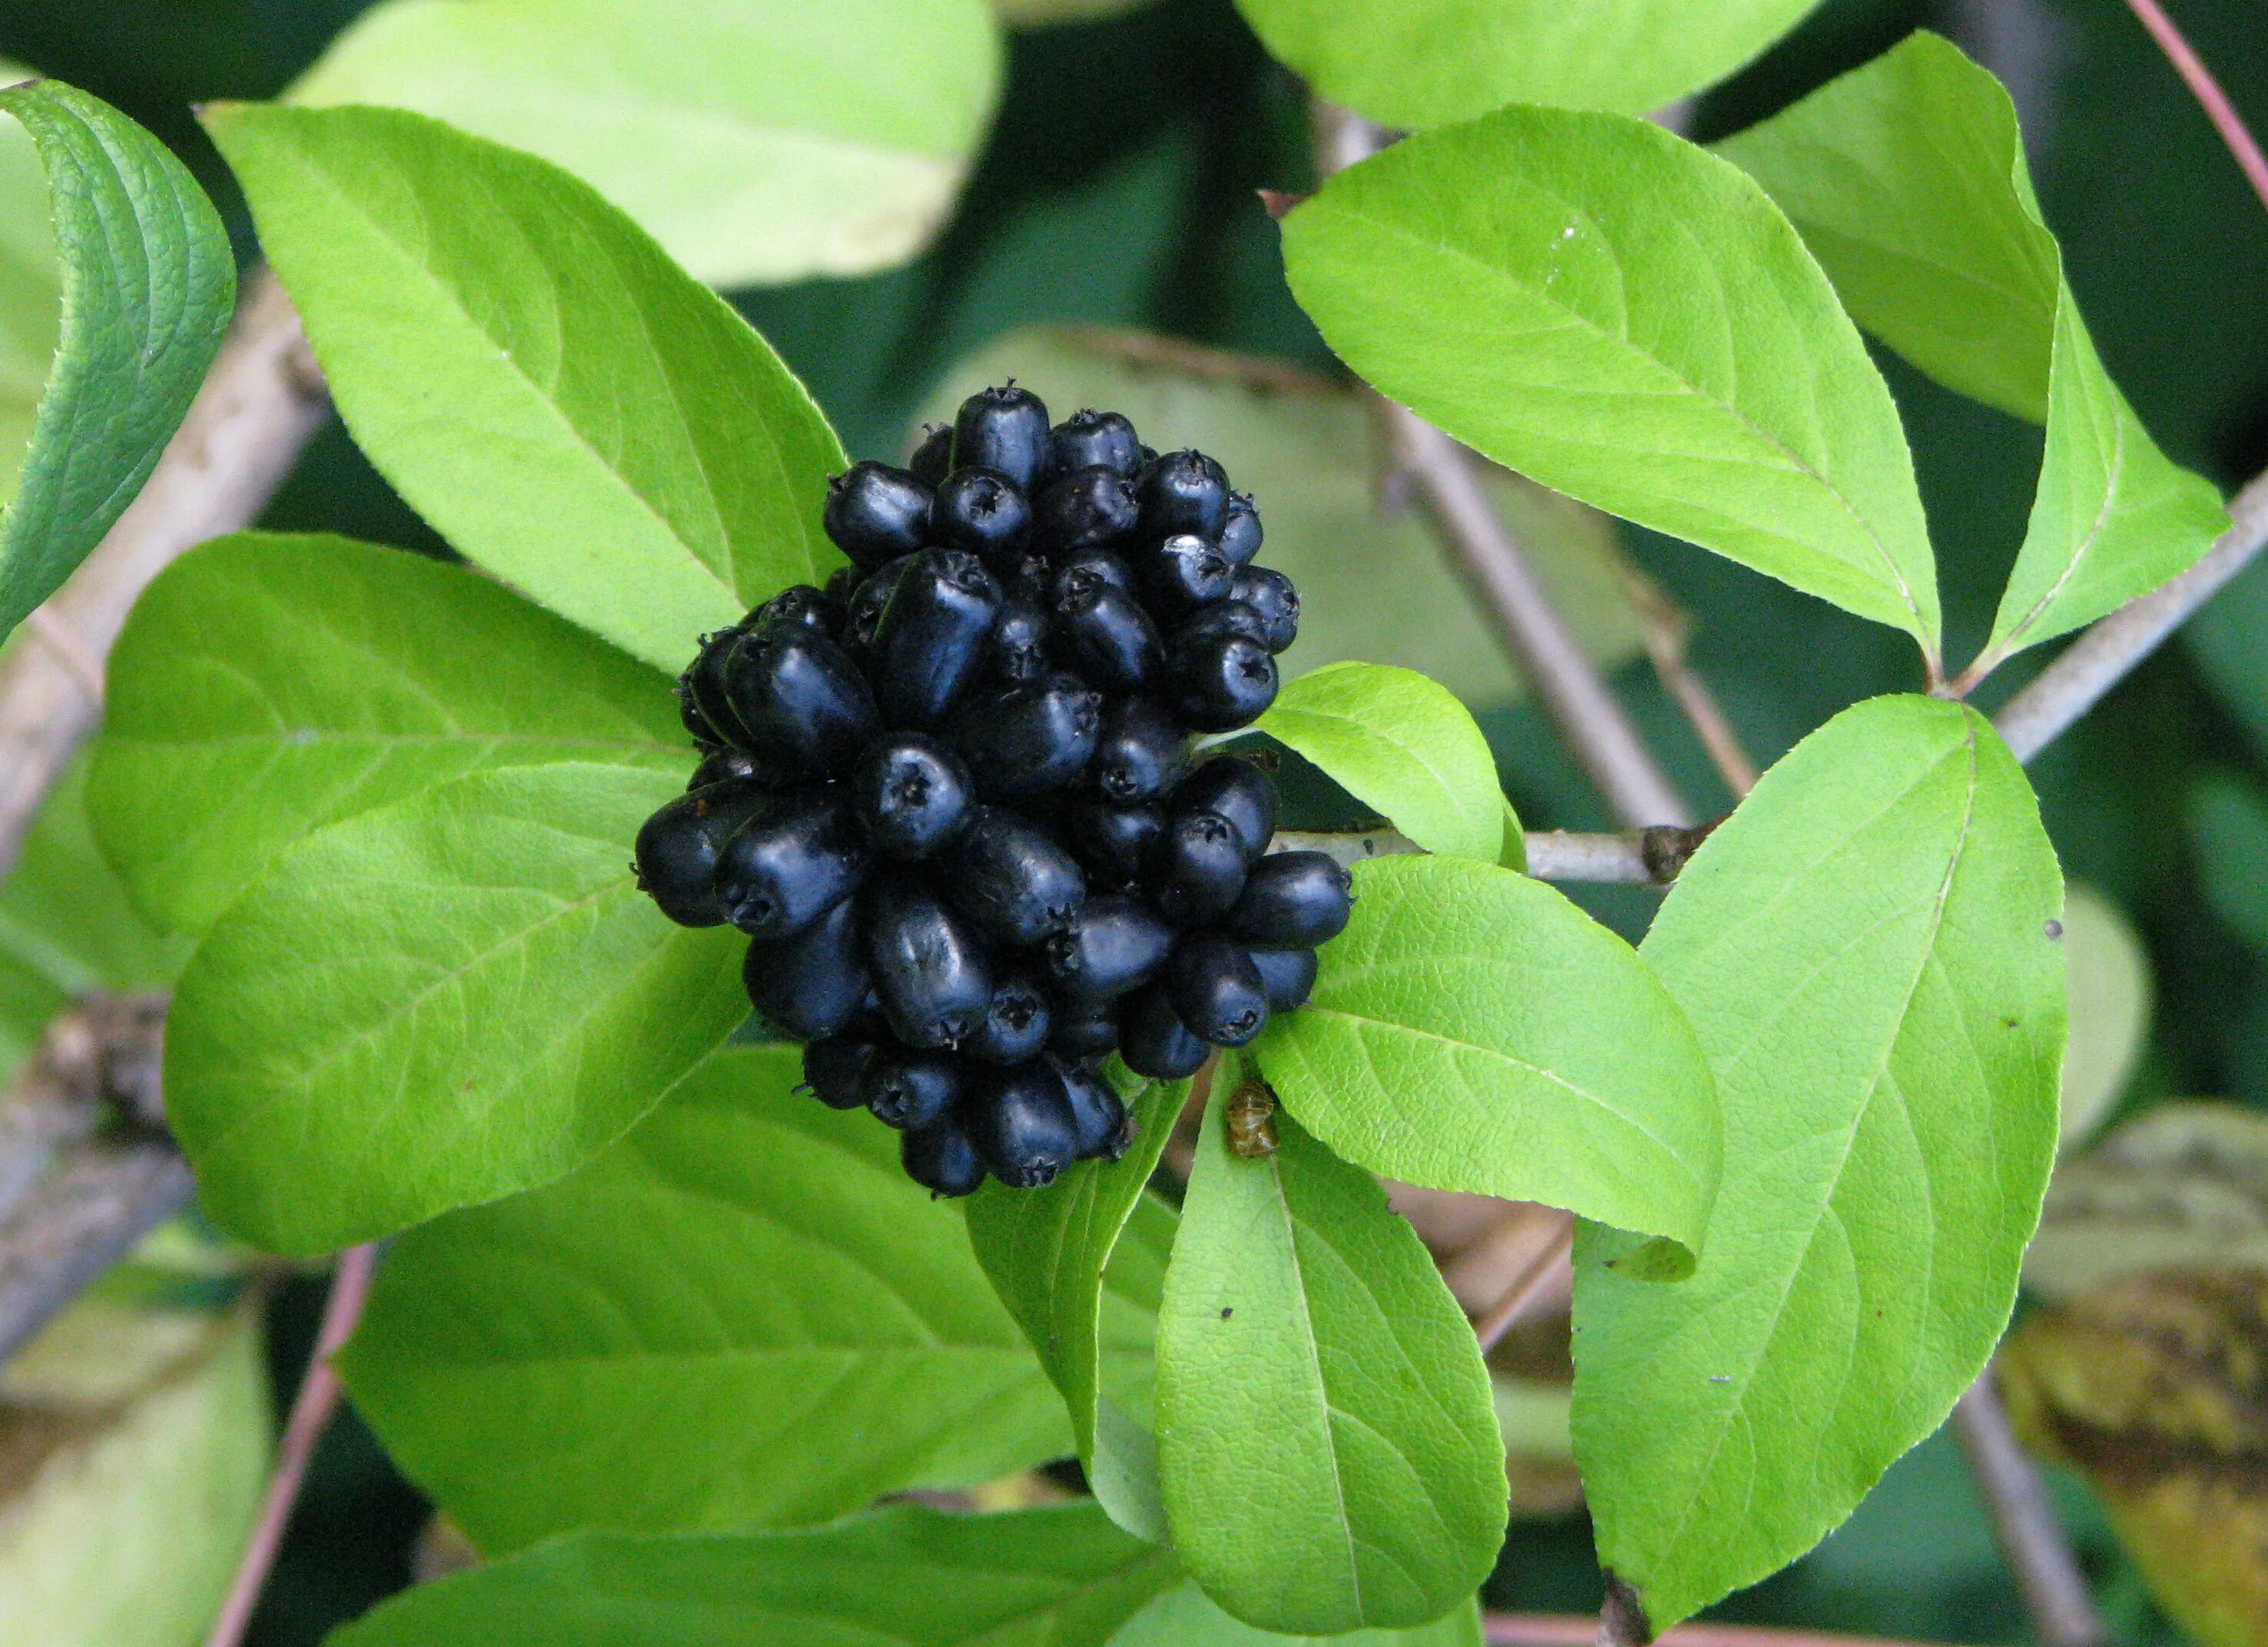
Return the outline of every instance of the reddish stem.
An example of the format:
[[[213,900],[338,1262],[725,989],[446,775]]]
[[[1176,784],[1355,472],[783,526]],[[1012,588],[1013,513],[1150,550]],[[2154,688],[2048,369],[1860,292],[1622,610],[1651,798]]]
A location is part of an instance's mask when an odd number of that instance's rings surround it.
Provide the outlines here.
[[[2129,6],[2172,63],[2216,129],[2264,207],[2268,209],[2268,160],[2218,81],[2156,0],[2126,0]]]
[[[273,1566],[315,1447],[335,1410],[341,1390],[331,1360],[353,1333],[366,1303],[375,1267],[377,1246],[366,1244],[347,1250],[339,1259],[310,1365],[295,1400],[278,1451],[276,1467],[258,1523],[249,1540],[228,1595],[206,1640],[206,1647],[239,1647]]]

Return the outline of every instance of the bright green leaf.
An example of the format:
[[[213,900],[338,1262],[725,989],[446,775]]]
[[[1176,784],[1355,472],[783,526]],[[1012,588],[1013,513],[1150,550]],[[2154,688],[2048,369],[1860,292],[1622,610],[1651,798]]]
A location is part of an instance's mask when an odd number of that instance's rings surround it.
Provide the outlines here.
[[[1506,849],[1506,802],[1486,739],[1468,711],[1447,688],[1411,670],[1349,661],[1325,666],[1290,681],[1256,726],[1302,755],[1427,851],[1497,864]]]
[[[1864,616],[1910,631],[1933,657],[1940,635],[1934,565],[1909,452],[1888,390],[1824,276],[1784,217],[1749,177],[1648,121],[1619,115],[1519,107],[1410,139],[1336,176],[1285,221],[1285,253],[1294,294],[1336,350],[1371,383],[1492,458],[1597,507],[1702,545]]]
[[[1591,1227],[1578,1242],[1576,1441],[1603,1562],[1638,1588],[1658,1629],[1800,1555],[1848,1514],[1895,1459],[1935,1429],[1984,1364],[2006,1322],[2057,1143],[2057,1091],[2066,1026],[2061,953],[2050,929],[2061,910],[2062,879],[2022,771],[1979,715],[1944,700],[1892,696],[1849,709],[1778,763],[1682,872],[1642,952],[1691,1018],[1713,1067],[1725,1118],[1724,1173],[1696,1275],[1678,1283],[1643,1283],[1611,1266],[1623,1239]]]
[[[1224,1613],[1191,1583],[1158,1597],[1110,1640],[1109,1647],[1480,1647],[1483,1641],[1477,1604],[1469,1603],[1434,1622],[1407,1629],[1366,1630],[1329,1636],[1292,1636],[1256,1629]]]
[[[281,852],[311,831],[478,770],[567,761],[638,766],[683,776],[693,763],[667,680],[474,572],[416,555],[335,537],[244,534],[205,545],[167,569],[141,598],[111,657],[105,734],[97,746],[92,803],[104,847],[151,917],[181,931],[202,930]]]
[[[1504,1454],[1484,1367],[1470,1327],[1417,1237],[1367,1174],[1338,1160],[1287,1116],[1278,1116],[1278,1151],[1252,1160],[1231,1153],[1223,1112],[1233,1074],[1223,1070],[1203,1124],[1160,1320],[1157,1394],[1161,1481],[1174,1546],[1191,1574],[1222,1609],[1263,1629],[1321,1634],[1427,1623],[1468,1598],[1493,1567],[1506,1518]]]
[[[63,273],[48,180],[34,139],[18,121],[0,118],[0,500],[12,496],[27,456],[38,407],[55,361],[61,326]],[[0,60],[0,85],[12,85],[32,77],[30,70]]]
[[[1240,8],[1274,55],[1308,78],[1325,95],[1389,126],[1411,129],[1467,118],[1515,102],[1646,113],[1712,85],[1764,51],[1815,6],[1818,0],[1396,0],[1366,4],[1340,0],[1239,0]]]
[[[286,96],[302,106],[372,104],[410,108],[547,158],[591,182],[703,282],[724,287],[871,271],[905,261],[928,242],[949,210],[990,116],[1000,73],[998,31],[982,0],[384,0],[351,24]]]
[[[1092,1504],[990,1516],[952,1515],[902,1504],[817,1531],[742,1534],[587,1534],[553,1541],[518,1557],[410,1590],[328,1638],[333,1647],[496,1647],[507,1643],[542,1643],[553,1647],[1103,1647],[1119,1626],[1180,1576],[1170,1553],[1123,1534]]]
[[[154,933],[133,909],[123,885],[98,850],[89,818],[85,762],[72,765],[49,792],[14,868],[0,884],[0,1087],[18,1059],[34,1047],[49,1019],[76,997],[94,990],[131,992],[160,989],[171,983],[188,958],[187,946]]]
[[[1310,1005],[1270,1025],[1256,1053],[1287,1107],[1339,1155],[1387,1176],[1425,1186],[1538,1201],[1674,1243],[1648,1260],[1686,1268],[1700,1240],[1719,1171],[1719,1125],[1708,1067],[1676,1004],[1629,946],[1544,884],[1501,868],[1440,857],[1393,857],[1359,865],[1353,923],[1324,950],[1321,978]]]
[[[2149,958],[2139,935],[2118,906],[2092,888],[2074,882],[2067,887],[2063,922],[2070,1034],[2064,1064],[2059,1128],[2061,1144],[2067,1149],[2083,1141],[2124,1097],[2149,1032],[2154,989]]]
[[[409,113],[363,107],[313,110],[232,104],[207,111],[207,125],[245,187],[264,247],[298,307],[350,431],[397,490],[462,553],[546,606],[673,673],[685,665],[701,632],[723,626],[784,585],[823,578],[841,561],[819,526],[828,474],[845,466],[838,443],[801,385],[726,304],[674,267],[657,245],[586,185],[545,162]]]
[[[1993,77],[1940,37],[1925,32],[1719,148],[1757,179],[1793,219],[1857,321],[1941,383],[2048,428],[2045,458],[2027,537],[1994,624],[1986,662],[2082,625],[2181,571],[2203,554],[2228,522],[2210,484],[2173,466],[2156,447],[2103,368],[2063,276],[2059,249],[2039,214],[2012,100]]]
[[[40,80],[0,91],[0,110],[21,121],[37,148],[55,204],[54,242],[60,254],[63,286],[60,334],[26,452],[0,526],[0,636],[4,636],[65,580],[136,496],[200,387],[232,314],[235,294],[234,258],[219,217],[187,169],[149,132],[96,98],[56,81]],[[17,245],[33,251],[37,236]]]
[[[1095,1496],[1119,1524],[1141,1537],[1161,1541],[1165,1533],[1146,1382],[1112,1378],[1113,1350],[1145,1371],[1151,1360],[1157,1294],[1150,1290],[1148,1311],[1133,1308],[1109,1323],[1123,1335],[1116,1343],[1106,1336],[1106,1269],[1138,1206],[1153,1205],[1169,1242],[1174,1221],[1163,1203],[1149,1202],[1144,1190],[1188,1095],[1188,1083],[1151,1084],[1130,1107],[1138,1126],[1134,1146],[1121,1161],[1084,1163],[1042,1190],[1015,1190],[990,1182],[968,1204],[968,1239],[1000,1298],[1017,1320],[1069,1408],[1078,1451]]]
[[[1404,666],[1435,679],[1473,706],[1498,705],[1525,690],[1499,636],[1476,609],[1458,567],[1415,510],[1381,513],[1377,478],[1388,459],[1364,401],[1343,384],[1289,371],[1278,363],[1193,349],[1171,339],[1094,329],[1036,327],[1012,334],[959,364],[924,407],[924,416],[947,421],[964,395],[1012,376],[1064,415],[1082,406],[1117,409],[1167,447],[1195,446],[1218,457],[1239,487],[1255,496],[1266,526],[1263,560],[1293,578],[1304,596],[1300,638],[1285,663],[1307,670],[1352,658]],[[1626,592],[1613,522],[1572,500],[1497,471],[1491,476],[1492,495],[1587,650],[1609,669],[1642,656],[1642,635]],[[1394,599],[1377,599],[1381,575],[1393,579]]]
[[[777,1045],[719,1050],[613,1149],[557,1185],[446,1217],[405,1236],[390,1253],[364,1325],[342,1365],[357,1402],[395,1458],[485,1550],[512,1549],[560,1531],[740,1529],[828,1521],[907,1486],[968,1486],[1062,1454],[1069,1445],[1061,1404],[971,1255],[958,1209],[930,1198],[900,1168],[897,1136],[862,1111],[837,1113],[798,1092],[799,1051]]]
[[[455,1207],[492,1200],[563,1176],[615,1140],[747,1016],[737,934],[674,928],[636,886],[628,852],[640,822],[680,787],[672,776],[618,768],[569,764],[480,774],[332,826],[284,854],[212,930],[179,984],[166,1041],[168,1114],[197,1174],[205,1208],[230,1232],[278,1253],[315,1253],[389,1233]]]

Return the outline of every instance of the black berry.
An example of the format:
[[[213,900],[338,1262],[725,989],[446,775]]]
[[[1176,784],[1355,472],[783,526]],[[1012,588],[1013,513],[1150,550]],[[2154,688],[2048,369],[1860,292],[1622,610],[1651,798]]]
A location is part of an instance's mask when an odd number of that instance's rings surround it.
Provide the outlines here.
[[[944,885],[948,900],[990,938],[1009,946],[1026,947],[1038,944],[1070,923],[1086,898],[1085,879],[1074,857],[1049,832],[1012,812],[987,806],[969,823],[957,844]]]
[[[874,988],[891,1031],[902,1041],[916,1048],[951,1048],[973,1033],[990,1006],[994,982],[988,954],[976,931],[917,879],[893,874],[877,881],[860,901],[865,915],[865,950]]]
[[[1011,1187],[1042,1187],[1079,1159],[1079,1130],[1057,1069],[1042,1058],[1009,1070],[982,1070],[972,1082],[966,1107],[967,1125],[979,1157],[992,1174]]]
[[[1248,855],[1237,827],[1215,812],[1175,807],[1152,850],[1145,887],[1158,909],[1169,923],[1184,927],[1207,926],[1223,918],[1237,902],[1245,883]]]
[[[860,1086],[861,1077],[880,1049],[873,1040],[854,1034],[835,1034],[811,1040],[804,1048],[802,1061],[804,1085],[818,1099],[838,1111],[860,1107],[865,1103]]]
[[[1119,1038],[1118,1019],[1119,1004],[1115,1000],[1083,1001],[1064,997],[1051,1006],[1047,1048],[1066,1060],[1101,1059],[1117,1048]]]
[[[958,756],[934,739],[917,732],[888,735],[868,745],[849,781],[853,815],[877,854],[901,862],[931,857],[952,842],[961,831],[974,804],[973,783]]]
[[[1057,562],[1047,589],[1051,600],[1059,602],[1096,585],[1106,585],[1130,594],[1136,592],[1136,578],[1132,567],[1123,557],[1106,548],[1089,548]]]
[[[1319,974],[1319,959],[1314,948],[1286,950],[1252,950],[1251,959],[1265,987],[1271,1012],[1281,1013],[1293,1011],[1307,1003]]]
[[[1101,467],[1126,479],[1135,476],[1145,459],[1134,426],[1121,414],[1083,409],[1056,428],[1051,437],[1054,467],[1060,474],[1091,467]]]
[[[859,1084],[860,1099],[877,1118],[899,1129],[924,1129],[945,1118],[960,1099],[963,1086],[962,1065],[948,1053],[898,1051],[880,1053],[867,1062]]]
[[[1238,572],[1207,540],[1189,534],[1167,538],[1137,564],[1137,575],[1145,601],[1171,621],[1228,597]]]
[[[1247,864],[1257,862],[1265,852],[1278,827],[1278,801],[1272,780],[1251,762],[1240,757],[1220,756],[1201,762],[1173,791],[1170,808],[1174,812],[1212,812],[1227,820],[1237,829]]]
[[[1110,545],[1128,536],[1137,526],[1138,511],[1133,487],[1126,478],[1106,467],[1094,466],[1065,473],[1040,495],[1033,513],[1034,545],[1047,555],[1055,555]]]
[[[925,427],[924,437],[905,467],[918,480],[933,489],[945,479],[952,466],[954,431],[950,424],[933,424]]]
[[[1122,1100],[1099,1073],[1091,1069],[1076,1066],[1059,1066],[1058,1073],[1075,1124],[1080,1159],[1106,1158],[1115,1161],[1123,1156],[1134,1138],[1131,1121]]]
[[[982,390],[964,402],[956,418],[953,460],[954,467],[981,467],[999,472],[1027,494],[1043,478],[1051,457],[1051,437],[1047,409],[1037,396],[1012,386]]]
[[[726,923],[727,913],[718,899],[715,883],[718,861],[730,838],[768,805],[770,798],[762,787],[745,779],[703,786],[667,803],[644,824],[637,839],[634,861],[639,888],[648,893],[670,920],[688,927],[711,927]]]
[[[848,657],[827,636],[799,625],[785,625],[747,635],[733,649],[726,665],[726,687],[732,707],[756,754],[809,772],[829,775],[848,766],[880,727],[873,694]]]
[[[1126,698],[1115,702],[1104,711],[1088,776],[1091,786],[1114,803],[1128,804],[1160,796],[1178,779],[1185,765],[1186,732],[1161,703],[1147,698]]]
[[[1312,949],[1343,932],[1351,916],[1352,902],[1351,878],[1346,870],[1323,853],[1297,850],[1264,857],[1248,874],[1244,892],[1225,923],[1225,930],[1258,949]]]
[[[871,570],[895,557],[918,550],[926,540],[932,500],[932,488],[909,472],[865,460],[832,481],[822,521],[828,535],[860,569]]]
[[[1230,487],[1219,464],[1200,452],[1183,450],[1162,455],[1145,465],[1136,482],[1143,534],[1154,539],[1188,533],[1207,540],[1218,538],[1226,520]]]
[[[1296,641],[1300,611],[1300,597],[1291,580],[1279,571],[1270,569],[1247,566],[1239,569],[1234,575],[1229,598],[1255,608],[1267,626],[1266,645],[1271,653],[1281,653]]]
[[[729,747],[711,749],[696,769],[687,786],[688,792],[717,783],[739,780],[760,779],[761,770],[757,763],[745,752]]]
[[[1057,672],[1038,683],[974,694],[950,722],[946,737],[959,749],[983,792],[1009,798],[1040,794],[1063,787],[1079,777],[1093,756],[1100,729],[1101,696],[1074,676]]]
[[[1001,589],[980,560],[963,551],[932,549],[919,555],[900,578],[875,630],[871,666],[876,702],[889,725],[926,728],[939,720],[976,674],[985,643],[1002,601]]]
[[[1231,495],[1226,518],[1216,544],[1221,553],[1232,564],[1241,567],[1252,562],[1263,544],[1262,521],[1250,495],[1237,491]]]
[[[1041,680],[1049,671],[1049,620],[1044,609],[1032,595],[1012,591],[1005,600],[987,640],[981,671],[984,680],[997,684],[1027,685]]]
[[[1132,596],[1105,584],[1067,592],[1056,604],[1052,616],[1056,653],[1066,665],[1107,693],[1129,694],[1142,691],[1162,672],[1163,654],[1158,632],[1146,610]]]
[[[1008,476],[987,467],[965,467],[955,470],[938,488],[932,514],[932,534],[938,545],[976,554],[989,565],[1004,571],[1013,569],[1032,526],[1033,510],[1026,496]]]
[[[1091,883],[1112,890],[1124,889],[1138,880],[1150,864],[1152,852],[1165,827],[1164,815],[1157,806],[1140,803],[1122,806],[1097,795],[1079,795],[1064,804],[1059,824],[1075,855],[1089,871]]]
[[[728,921],[755,937],[775,938],[799,933],[856,891],[865,878],[870,859],[868,849],[841,798],[825,789],[777,796],[733,835],[719,854],[715,872],[716,897]]]
[[[756,607],[744,621],[742,628],[755,632],[777,624],[799,625],[831,637],[833,616],[825,593],[812,585],[791,585]]]
[[[965,1055],[999,1067],[1013,1067],[1038,1056],[1049,1042],[1054,1017],[1048,989],[1039,979],[1027,974],[1015,974],[998,983],[983,1020],[960,1048]]]
[[[957,1198],[972,1194],[982,1186],[986,1172],[959,1114],[951,1114],[924,1128],[905,1131],[901,1141],[901,1163],[908,1176],[939,1197]]]
[[[1175,1014],[1192,1034],[1218,1046],[1241,1047],[1256,1038],[1267,1022],[1269,1009],[1265,983],[1245,947],[1220,932],[1202,931],[1190,934],[1179,942],[1164,975],[1167,994]]]
[[[1175,931],[1142,900],[1130,895],[1116,894],[1089,899],[1062,931],[1048,940],[1045,952],[1049,972],[1064,992],[1075,999],[1097,1000],[1123,996],[1148,983],[1160,973],[1173,951]]]
[[[1212,1054],[1212,1047],[1197,1036],[1182,1022],[1162,988],[1152,987],[1137,993],[1126,1004],[1120,1018],[1120,1055],[1133,1071],[1156,1080],[1182,1080],[1193,1076]]]
[[[804,932],[785,939],[752,941],[743,962],[743,982],[752,1005],[771,1027],[784,1035],[807,1041],[835,1035],[853,1025],[867,1000],[872,983],[859,941],[858,901],[844,900]]]

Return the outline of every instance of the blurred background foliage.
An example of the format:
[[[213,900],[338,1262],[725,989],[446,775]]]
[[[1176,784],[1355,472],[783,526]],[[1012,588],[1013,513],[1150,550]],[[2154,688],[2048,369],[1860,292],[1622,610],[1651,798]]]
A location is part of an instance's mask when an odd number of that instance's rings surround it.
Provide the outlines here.
[[[1274,232],[1254,192],[1312,185],[1301,88],[1267,59],[1226,0],[998,0],[1024,26],[1010,36],[998,121],[948,224],[920,256],[884,272],[732,294],[814,390],[855,455],[899,456],[915,424],[975,382],[1020,371],[1047,393],[1124,401],[1174,438],[1214,445],[1261,489],[1275,541],[1321,558],[1298,570],[1315,620],[1301,663],[1382,651],[1441,673],[1482,711],[1513,798],[1530,827],[1599,827],[1606,820],[1415,523],[1372,512],[1365,421],[1283,283]],[[2169,454],[2230,488],[2268,465],[2268,224],[2207,124],[2120,0],[1827,0],[1792,37],[1698,104],[1693,134],[1705,142],[1761,118],[1924,25],[1951,33],[2016,92],[2045,210],[2107,363]],[[2082,967],[2107,1027],[2087,1054],[2088,1116],[2118,1121],[2173,1097],[2208,1096],[2268,1110],[2268,565],[2264,563],[2035,767],[2067,872],[2093,888]],[[1507,482],[1505,500],[1549,546],[1554,579],[1679,779],[1706,811],[1730,801],[1640,655],[1629,590],[1663,594],[1687,615],[1691,658],[1761,762],[1857,698],[1919,684],[1906,642],[1709,555],[1629,531],[1619,551],[1589,523]],[[201,100],[276,95],[365,4],[344,0],[0,0],[0,55],[84,85],[150,125],[193,164],[250,252],[242,203],[189,112]],[[1980,1643],[2024,1640],[2022,1614],[1954,1444],[1940,1435],[1902,1462],[1847,1526],[1791,1570],[1717,1609],[1717,1616]],[[1952,655],[1979,643],[2028,512],[2038,432],[1931,386],[1883,355],[1914,442],[1941,560]],[[350,1420],[329,1436],[254,1638],[266,1647],[306,1643],[409,1577],[423,1506]],[[26,871],[0,900],[0,1055],[75,987],[86,956],[42,946],[47,886],[85,847],[68,790]],[[335,426],[313,448],[263,523],[441,550]],[[1487,1599],[1497,1607],[1581,1611],[1600,1595],[1580,1515],[1518,1522]],[[2096,1498],[2073,1472],[2057,1484],[2124,1644],[2178,1643],[2110,1529],[2125,1500]],[[2179,20],[2258,129],[2268,125],[2261,0],[2179,0]],[[272,1295],[269,1359],[282,1401],[305,1357],[317,1289],[293,1282]],[[2027,1328],[2041,1412],[2054,1415],[2053,1304]],[[40,343],[0,316],[0,401]],[[1637,892],[1594,898],[1602,916],[1635,933],[1653,901]],[[196,1365],[225,1404],[236,1340],[214,1338]],[[1512,1399],[1507,1427],[1550,1435],[1551,1407]],[[152,939],[128,962],[156,983],[174,959]],[[25,1434],[27,1408],[0,1389],[0,1440]],[[46,265],[13,243],[0,246],[0,273]],[[0,187],[18,188],[20,156],[0,148]],[[2003,698],[2037,662],[2021,661],[1987,691]],[[1132,331],[1266,363],[1191,355]],[[1390,556],[1392,577],[1359,575]]]

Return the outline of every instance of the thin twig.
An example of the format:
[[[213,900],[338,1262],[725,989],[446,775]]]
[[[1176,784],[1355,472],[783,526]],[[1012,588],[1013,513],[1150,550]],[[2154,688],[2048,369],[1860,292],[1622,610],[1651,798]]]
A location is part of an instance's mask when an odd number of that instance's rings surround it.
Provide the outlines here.
[[[2126,0],[2130,7],[2172,63],[2215,128],[2264,208],[2268,206],[2268,160],[2218,81],[2156,0]]]
[[[1690,665],[1687,653],[1690,620],[1647,578],[1632,570],[1622,579],[1625,592],[1638,618],[1641,639],[1658,677],[1690,725],[1730,792],[1737,798],[1745,797],[1755,786],[1759,772],[1705,681]]]
[[[181,552],[210,538],[245,527],[256,518],[326,416],[329,407],[297,316],[280,284],[262,269],[247,278],[237,320],[184,423],[141,492],[92,555],[33,617],[29,628],[44,644],[16,646],[0,665],[0,878],[11,870],[49,788],[99,723],[100,673],[118,632],[147,584]]]
[[[1801,1629],[1690,1623],[1677,1627],[1660,1638],[1661,1647],[1920,1647],[1916,1643]],[[1484,1615],[1484,1639],[1492,1647],[1592,1647],[1596,1639],[1597,1621],[1586,1616],[1491,1613]]]
[[[1574,1237],[1575,1223],[1572,1215],[1562,1215],[1558,1229],[1547,1246],[1519,1274],[1489,1310],[1476,1322],[1474,1331],[1483,1355],[1488,1355],[1524,1317],[1531,1306],[1566,1270]]]
[[[1955,1425],[1991,1516],[2005,1558],[2021,1585],[2040,1647],[2108,1647],[2110,1636],[2093,1603],[2088,1584],[2049,1499],[2043,1474],[2014,1436],[1990,1367],[1955,1407]]]
[[[95,1138],[61,1150],[44,1175],[0,1224],[0,1363],[15,1353],[96,1278],[125,1256],[156,1226],[188,1205],[194,1188],[186,1164],[171,1141],[150,1135],[122,1139]]]
[[[379,1249],[373,1244],[347,1249],[338,1261],[314,1349],[279,1445],[276,1467],[261,1512],[219,1614],[206,1639],[206,1647],[239,1647],[277,1555],[316,1445],[335,1410],[342,1389],[331,1361],[354,1332],[367,1300]]]

